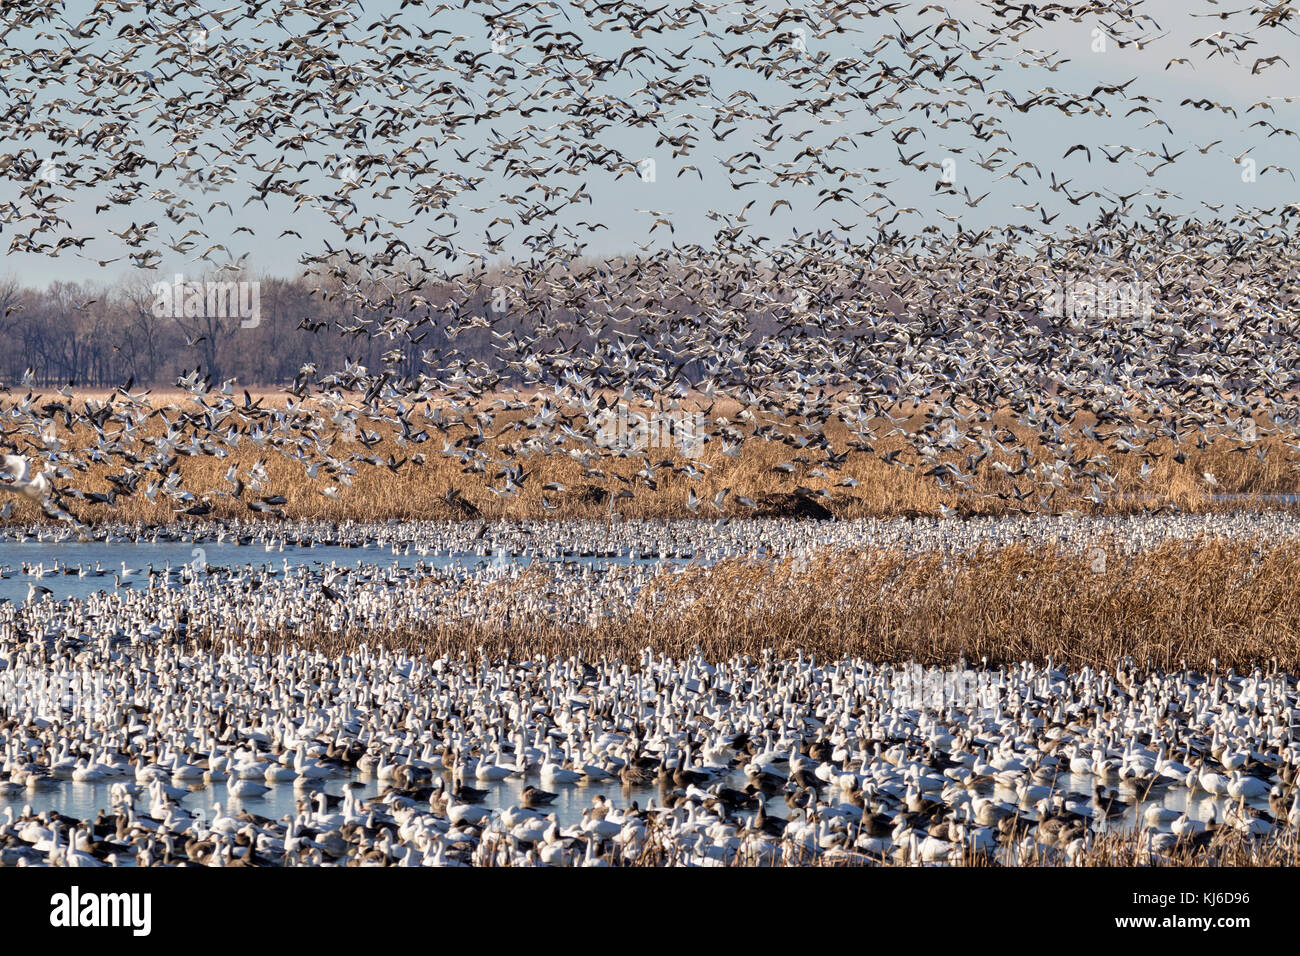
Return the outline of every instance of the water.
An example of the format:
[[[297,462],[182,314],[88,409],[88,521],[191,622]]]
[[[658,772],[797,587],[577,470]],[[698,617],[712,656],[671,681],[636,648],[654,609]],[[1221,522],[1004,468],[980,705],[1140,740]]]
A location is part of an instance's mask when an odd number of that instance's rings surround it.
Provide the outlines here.
[[[200,559],[211,568],[269,565],[274,568],[336,564],[347,567],[363,564],[408,568],[423,564],[432,568],[470,570],[492,564],[528,564],[537,560],[574,562],[598,567],[687,563],[689,558],[643,558],[631,553],[613,557],[588,557],[428,552],[377,544],[316,546],[240,544],[236,541],[70,541],[56,542],[0,540],[0,599],[23,601],[30,581],[51,588],[55,599],[78,598],[115,586],[113,574],[125,566],[138,572],[121,586],[147,586],[149,569],[177,568]],[[496,809],[522,804],[521,789],[530,784],[559,794],[554,803],[540,811],[554,814],[562,827],[578,825],[598,794],[620,809],[635,801],[643,808],[654,802],[662,805],[669,794],[655,785],[626,789],[618,779],[601,782],[545,786],[535,772],[521,778],[468,784],[489,792],[483,805]],[[260,798],[232,798],[222,783],[201,787],[181,801],[188,812],[203,811],[210,822],[213,804],[220,801],[227,813],[241,809],[276,820],[297,812],[299,802],[317,788],[338,796],[348,784],[357,784],[356,795],[363,800],[377,796],[384,788],[373,776],[340,775],[304,789],[285,782],[271,784],[269,792]],[[0,814],[8,807],[17,815],[28,804],[37,812],[49,810],[87,821],[111,805],[110,790],[115,780],[91,782],[58,781],[52,787],[0,797]],[[1097,823],[1097,829],[1139,829],[1145,809],[1154,804],[1202,821],[1223,820],[1228,798],[1188,792],[1182,785],[1155,793],[1147,802],[1139,801],[1130,786],[1118,784],[1120,799],[1133,805],[1123,816]],[[1057,789],[1087,800],[1096,781],[1090,774],[1061,776]],[[86,576],[62,573],[28,575],[22,566],[85,568]],[[1019,802],[1013,789],[988,787],[979,794],[1015,805]],[[779,794],[768,799],[769,815],[788,817],[793,814]],[[719,782],[741,790],[748,782],[744,774],[735,770]],[[148,797],[137,799],[136,813],[148,814]],[[843,798],[833,787],[823,794],[832,804]],[[1267,800],[1251,805],[1267,810]],[[1027,819],[1034,811],[1021,807]],[[94,574],[97,564],[105,573]]]
[[[410,569],[420,565],[437,569],[472,569],[492,564],[525,566],[535,561],[563,561],[599,567],[688,563],[689,558],[644,558],[630,553],[607,557],[557,556],[500,553],[487,555],[471,552],[430,552],[423,555],[414,550],[369,544],[352,547],[339,545],[298,546],[287,544],[269,549],[264,545],[223,542],[160,541],[156,542],[112,541],[80,541],[49,542],[0,540],[0,600],[25,601],[31,582],[52,590],[51,599],[82,598],[98,591],[112,591],[125,566],[135,573],[121,580],[121,587],[147,587],[149,568],[158,571],[205,563],[210,568],[272,567],[277,570],[315,564],[355,567],[361,563]],[[25,573],[23,566],[44,571],[40,574]]]
[[[644,810],[652,801],[662,806],[670,792],[656,785],[625,788],[619,780],[544,786],[535,771],[524,776],[489,782],[467,781],[475,788],[489,792],[481,805],[495,809],[522,805],[522,790],[529,785],[557,793],[556,801],[538,812],[554,813],[561,828],[581,824],[583,811],[592,807],[595,795],[603,796],[616,808],[627,808],[635,800]],[[304,788],[289,782],[270,783],[270,790],[260,798],[232,798],[223,783],[201,785],[181,801],[182,808],[193,814],[201,809],[210,823],[217,800],[231,815],[240,809],[275,820],[297,813],[299,802],[318,789],[340,797],[346,784],[356,784],[355,797],[364,800],[376,796],[387,787],[370,775],[340,775]],[[1097,832],[1136,830],[1142,826],[1142,814],[1154,804],[1196,820],[1222,822],[1229,798],[1173,787],[1153,794],[1149,800],[1139,801],[1132,788],[1122,781],[1117,788],[1121,800],[1132,805],[1124,815],[1094,822]],[[0,798],[0,815],[11,806],[16,817],[26,805],[38,813],[48,810],[91,821],[99,809],[111,807],[110,788],[115,781],[81,782],[60,779],[55,786]],[[1056,789],[1086,801],[1096,781],[1091,775],[1062,774]],[[1015,790],[999,786],[981,788],[980,795],[1013,805],[1019,804]],[[791,813],[780,794],[768,798],[768,815],[788,817]],[[740,790],[748,783],[743,772],[733,771],[719,782]],[[136,799],[136,814],[147,815],[150,804],[147,794]],[[831,786],[822,793],[830,803],[840,802],[840,794]],[[1021,805],[1022,816],[1033,820],[1033,807]],[[1250,803],[1254,808],[1267,810],[1267,800]],[[1159,827],[1167,831],[1168,822]]]
[[[655,787],[625,789],[618,780],[544,787],[536,773],[524,777],[491,782],[466,781],[468,785],[489,792],[482,805],[494,808],[522,805],[522,789],[528,785],[558,793],[555,802],[538,810],[544,813],[555,813],[561,826],[578,825],[582,820],[582,811],[592,807],[592,798],[599,793],[621,808],[636,799],[644,809],[651,798],[660,799],[666,794]],[[220,800],[226,812],[233,813],[240,809],[273,819],[296,814],[298,801],[306,799],[317,789],[339,797],[348,783],[360,784],[353,792],[361,800],[376,796],[388,786],[370,775],[340,775],[307,787],[297,787],[291,782],[269,783],[270,790],[261,797],[242,799],[230,796],[223,782],[206,785],[180,800],[181,807],[191,813],[202,809],[211,823],[213,804]],[[57,781],[57,785],[8,797],[0,796],[0,815],[5,807],[12,807],[16,816],[28,804],[37,813],[50,810],[81,819],[93,819],[97,811],[111,807],[110,790],[114,782],[130,782],[132,777],[94,782]],[[149,796],[143,793],[136,801],[136,814],[148,814]],[[744,774],[733,774],[731,785],[745,785]]]

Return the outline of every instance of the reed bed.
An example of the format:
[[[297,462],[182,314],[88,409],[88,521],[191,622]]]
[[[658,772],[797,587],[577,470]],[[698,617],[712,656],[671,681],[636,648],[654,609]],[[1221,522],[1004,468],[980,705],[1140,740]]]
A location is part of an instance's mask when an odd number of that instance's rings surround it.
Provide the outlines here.
[[[488,489],[505,485],[497,465],[472,472],[459,457],[443,454],[444,441],[463,451],[476,429],[461,424],[439,428],[413,417],[413,426],[424,425],[429,440],[417,443],[403,439],[388,422],[363,416],[359,424],[375,437],[366,443],[337,431],[325,418],[318,436],[333,440],[331,454],[346,462],[353,454],[398,464],[397,468],[354,462],[357,474],[344,484],[333,482],[323,469],[314,481],[305,474],[309,462],[287,458],[263,440],[251,440],[260,410],[239,428],[239,445],[219,447],[220,454],[187,454],[191,435],[211,444],[211,436],[194,422],[182,423],[175,470],[183,486],[213,506],[215,518],[249,517],[248,504],[261,496],[282,495],[284,517],[337,521],[482,517],[487,519],[714,516],[781,516],[798,514],[797,487],[830,493],[818,500],[839,518],[937,514],[942,505],[968,515],[1077,512],[1123,514],[1165,507],[1205,511],[1226,506],[1213,500],[1213,492],[1246,497],[1230,507],[1272,507],[1263,496],[1300,492],[1300,475],[1291,446],[1280,436],[1264,437],[1251,449],[1226,436],[1199,443],[1162,439],[1147,446],[1148,454],[1120,452],[1110,443],[1076,435],[1074,461],[1105,456],[1115,484],[1098,492],[1096,481],[1055,488],[1027,474],[1010,475],[994,467],[998,463],[1019,469],[1023,449],[1031,465],[1056,461],[1057,450],[1045,446],[1007,410],[992,416],[992,423],[1017,435],[1009,454],[995,452],[976,466],[969,490],[931,474],[904,437],[896,435],[875,442],[871,451],[851,450],[847,426],[834,418],[825,429],[831,447],[848,453],[842,465],[826,466],[821,450],[753,437],[759,422],[735,427],[742,437],[736,454],[724,454],[718,441],[707,442],[699,459],[704,477],[692,478],[681,471],[687,460],[670,447],[652,447],[620,456],[605,454],[590,463],[605,476],[593,477],[569,454],[526,451],[524,441],[548,437],[524,422],[526,412],[499,412],[481,449],[490,458],[519,461],[530,474],[517,495],[500,496]],[[186,507],[159,492],[152,501],[139,492],[111,505],[68,499],[68,506],[86,523],[116,520],[157,524],[172,520]],[[123,472],[119,459],[71,469],[56,485],[107,494],[113,487],[107,476]],[[147,460],[165,426],[156,417],[134,435],[110,434],[128,453]],[[97,437],[85,426],[64,427],[62,416],[55,416],[54,436],[71,451],[96,445]],[[174,404],[171,419],[203,410],[184,394],[154,396],[156,405]],[[45,439],[16,431],[11,437],[20,451],[39,456]],[[12,520],[27,522],[48,520],[33,503],[19,502]],[[233,498],[224,475],[233,464],[248,485],[241,499]],[[923,410],[911,408],[902,427],[914,435],[927,424]],[[283,408],[282,399],[271,393],[259,396],[263,410]],[[637,475],[648,459],[657,464],[652,484]],[[264,462],[266,480],[249,482],[249,470]],[[720,511],[707,502],[724,489],[731,489]],[[695,513],[686,506],[689,489],[703,501]],[[942,457],[967,471],[964,455]],[[773,470],[782,462],[795,466],[792,475]],[[1144,462],[1152,466],[1144,481],[1138,473]],[[755,501],[753,509],[737,501],[742,495]],[[560,483],[564,490],[544,490],[546,483]],[[1203,479],[1205,472],[1215,476],[1215,488]],[[321,494],[333,485],[337,500]],[[897,451],[897,465],[882,460]],[[157,476],[145,470],[142,485]],[[1081,415],[1075,426],[1092,424]],[[75,395],[73,407],[89,396]]]
[[[639,593],[631,609],[585,624],[566,613],[550,574],[532,567],[511,581],[466,582],[483,613],[472,619],[448,620],[402,631],[259,635],[273,643],[307,643],[334,655],[379,642],[417,654],[527,659],[538,655],[636,661],[644,648],[681,658],[698,653],[715,662],[738,654],[815,655],[821,659],[856,657],[879,663],[996,666],[1051,659],[1060,666],[1111,668],[1127,658],[1136,669],[1246,670],[1259,666],[1300,674],[1300,544],[1256,546],[1218,539],[1166,543],[1128,556],[1114,550],[1079,554],[1017,546],[989,548],[969,554],[828,551],[783,560],[729,559],[716,564],[663,572]],[[237,622],[227,632],[202,636],[205,641],[239,637]]]

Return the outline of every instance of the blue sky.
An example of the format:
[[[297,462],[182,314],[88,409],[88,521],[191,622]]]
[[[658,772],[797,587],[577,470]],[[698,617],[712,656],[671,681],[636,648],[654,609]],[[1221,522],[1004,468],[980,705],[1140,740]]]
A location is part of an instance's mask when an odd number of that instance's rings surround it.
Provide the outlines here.
[[[654,159],[654,182],[591,168],[576,176],[560,168],[539,181],[548,188],[583,189],[592,198],[555,219],[578,235],[591,255],[630,253],[640,243],[696,242],[707,245],[717,224],[705,215],[710,209],[734,215],[753,199],[747,218],[751,234],[769,237],[773,245],[799,231],[832,226],[832,216],[865,240],[875,232],[866,210],[916,207],[894,226],[913,233],[928,225],[974,229],[1003,224],[1041,224],[1037,214],[1014,205],[1041,202],[1055,218],[1052,229],[1083,225],[1101,206],[1095,198],[1074,207],[1046,186],[1050,176],[1069,182],[1072,194],[1097,189],[1123,194],[1164,189],[1182,198],[1136,197],[1174,212],[1213,216],[1201,203],[1224,203],[1225,216],[1237,205],[1268,208],[1298,201],[1300,190],[1289,175],[1271,169],[1247,184],[1233,159],[1249,149],[1259,171],[1271,164],[1289,166],[1300,151],[1296,138],[1248,126],[1261,119],[1281,128],[1299,128],[1300,101],[1281,98],[1299,95],[1300,44],[1286,30],[1254,30],[1248,9],[1226,20],[1191,16],[1240,8],[1234,4],[1147,2],[1129,6],[1152,17],[1145,34],[1155,38],[1142,50],[1107,39],[1104,51],[1095,50],[1097,20],[1052,23],[985,53],[978,63],[965,56],[958,65],[976,74],[985,69],[984,95],[974,89],[963,96],[973,111],[996,115],[1007,134],[981,143],[960,123],[939,129],[940,113],[890,111],[882,96],[870,102],[880,117],[904,116],[897,124],[864,138],[861,134],[882,124],[867,108],[845,102],[851,113],[831,124],[820,123],[828,115],[788,114],[783,118],[783,139],[769,152],[753,145],[765,126],[744,122],[720,144],[706,133],[719,104],[744,89],[765,104],[787,103],[798,94],[778,78],[764,80],[750,70],[724,66],[697,18],[685,29],[635,37],[624,31],[596,30],[579,9],[567,3],[556,7],[552,24],[580,35],[584,49],[610,57],[641,44],[656,52],[690,50],[690,58],[673,79],[698,74],[706,78],[710,95],[668,107],[667,114],[681,124],[691,112],[701,137],[690,156],[673,157],[651,128],[620,125],[600,130],[589,146],[614,148],[631,159]],[[56,235],[93,236],[79,256],[70,248],[55,259],[42,255],[6,255],[0,271],[35,286],[54,281],[113,281],[125,276],[148,283],[180,273],[196,276],[207,266],[193,258],[213,244],[223,244],[256,274],[291,275],[299,273],[298,257],[328,239],[332,247],[362,249],[361,241],[343,237],[325,214],[310,204],[296,210],[290,197],[272,193],[267,202],[244,205],[251,183],[260,183],[279,156],[292,163],[314,158],[330,172],[310,167],[286,177],[307,179],[300,190],[325,197],[340,187],[335,172],[361,160],[358,153],[322,138],[299,153],[275,145],[293,130],[286,126],[226,158],[232,123],[197,128],[191,170],[205,176],[205,183],[170,172],[146,184],[132,204],[97,213],[109,190],[53,184],[71,228]],[[483,232],[493,218],[506,215],[514,221],[492,227],[505,255],[527,256],[522,240],[531,230],[518,223],[518,207],[505,201],[531,182],[474,169],[480,158],[461,163],[457,156],[524,132],[536,137],[526,142],[534,156],[562,159],[558,139],[545,148],[537,143],[560,132],[558,114],[545,112],[459,127],[456,140],[446,140],[439,115],[433,110],[394,144],[380,142],[371,134],[369,151],[384,157],[428,134],[438,141],[421,144],[423,156],[441,176],[453,172],[484,176],[477,188],[450,199],[444,213],[456,216],[458,260],[437,259],[438,268],[458,269],[484,250]],[[165,110],[164,95],[195,92],[217,82],[210,58],[200,58],[192,71],[165,81],[152,49],[137,56],[130,69],[149,70],[161,96],[142,83],[116,98],[117,117],[82,116],[56,103],[82,95],[72,85],[55,83],[33,92],[37,116],[50,109],[72,128],[121,118],[144,154],[166,160],[174,153],[172,124],[182,121]],[[856,208],[847,202],[818,204],[818,190],[841,185],[831,177],[803,186],[757,184],[734,190],[719,160],[754,148],[770,169],[732,178],[741,181],[767,178],[777,163],[792,160],[805,146],[824,147],[840,135],[852,136],[852,146],[830,154],[835,165],[866,171],[871,182],[888,182],[881,197]],[[357,20],[345,35],[358,38],[372,22],[393,15],[405,26],[442,29],[463,38],[441,57],[449,64],[456,53],[483,54],[484,65],[512,64],[523,74],[542,54],[513,35],[498,36],[498,52],[481,14],[493,8],[474,2],[468,11],[441,10],[369,1],[351,7]],[[431,231],[451,230],[451,219],[413,210],[411,189],[437,180],[432,173],[413,183],[408,177],[370,179],[363,173],[352,197],[361,216],[403,224],[392,228],[414,248],[426,243]],[[837,57],[863,57],[899,25],[907,31],[944,19],[944,14],[912,3],[905,10],[844,24],[866,32],[823,35],[809,25],[801,39],[808,57],[825,67]],[[350,103],[330,102],[320,95],[294,112],[294,121],[338,121],[352,110],[373,129],[384,105],[419,105],[424,97],[412,85],[399,89],[399,74],[362,76],[367,88]],[[1055,109],[1036,109],[1024,114],[990,104],[995,90],[1003,90],[1019,102],[1049,87],[1064,93],[1088,93],[1096,86],[1132,80],[1126,94],[1150,97],[1146,104],[1101,95],[1112,115],[1067,117]],[[319,19],[290,14],[279,26],[253,34],[246,26],[226,32],[208,17],[208,47],[219,61],[222,47],[276,48],[287,36],[305,34]],[[150,221],[163,224],[154,241],[145,244],[165,253],[157,271],[133,270],[125,258],[101,268],[94,262],[124,256],[122,244],[107,232]],[[963,24],[962,43],[978,48],[994,36],[976,25],[995,22],[987,6],[964,1],[942,5]],[[641,76],[628,73],[586,89],[587,95],[618,97],[643,110],[652,101]],[[1262,41],[1238,56],[1207,56],[1208,44],[1191,42],[1221,30],[1251,33]],[[1114,164],[1104,161],[1102,148],[1114,154],[1122,146],[1184,154],[1149,178],[1130,154]],[[958,196],[936,194],[937,172],[900,166],[898,151],[937,163],[952,159]],[[722,33],[740,20],[724,11],[705,15],[725,50],[769,41],[773,35]],[[203,219],[170,223],[156,189],[167,189],[190,200]],[[11,52],[60,47],[47,30],[44,38],[32,30],[10,32],[4,40]],[[7,109],[21,93],[23,72],[10,68],[1,74],[0,103]],[[28,183],[0,178],[0,202],[30,209],[19,193]],[[1238,117],[1177,105],[1185,98],[1217,100],[1236,109]],[[522,103],[541,102],[536,79],[520,78],[509,86]],[[1023,160],[1036,164],[1043,180],[1026,169],[1027,184],[997,178]],[[455,66],[438,73],[403,68],[412,81],[444,79],[460,84]],[[902,68],[908,61],[892,41],[871,60]],[[27,144],[41,158],[52,157],[53,145],[35,138],[25,144],[6,140],[7,153]],[[119,57],[126,44],[91,40],[88,50]],[[977,164],[1001,145],[1006,165],[989,172]],[[181,255],[166,248],[164,241],[178,242],[192,228],[195,248]],[[65,17],[73,25],[89,14],[89,3],[68,3]],[[1278,62],[1252,75],[1257,57],[1283,54],[1294,66]],[[469,99],[481,104],[488,86],[482,78],[464,88]],[[1027,49],[1049,54],[1055,70],[1031,64]],[[906,125],[918,128],[900,148],[890,133]],[[302,89],[287,70],[273,75],[283,88]],[[904,108],[930,96],[904,93],[897,101]],[[248,100],[230,104],[229,121],[248,110]],[[1064,152],[1078,142],[1090,148],[1091,163],[1081,150],[1064,159]],[[864,199],[875,187],[856,182],[853,196]],[[5,249],[17,227],[6,223],[0,244]],[[988,196],[972,209],[966,202],[965,192]],[[221,12],[239,3],[229,0],[205,8]],[[1156,116],[1173,128],[1142,127]],[[653,224],[663,217],[673,221],[674,233]],[[1146,106],[1155,112],[1121,115],[1136,106]],[[343,59],[355,64],[363,51],[352,50]],[[1192,63],[1165,66],[1174,57],[1188,57]],[[789,202],[768,215],[769,207],[779,199]],[[591,232],[578,221],[607,227]],[[212,176],[234,181],[213,187]],[[1138,157],[1148,169],[1160,160]],[[638,68],[650,76],[651,65],[642,60]],[[783,43],[795,41],[789,23]],[[211,202],[229,203],[209,211]]]

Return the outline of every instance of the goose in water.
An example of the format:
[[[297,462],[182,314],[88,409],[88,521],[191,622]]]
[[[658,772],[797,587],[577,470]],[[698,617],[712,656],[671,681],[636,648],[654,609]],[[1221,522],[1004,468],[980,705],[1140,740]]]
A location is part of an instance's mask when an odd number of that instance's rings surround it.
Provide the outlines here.
[[[240,799],[246,799],[262,797],[270,791],[271,787],[252,779],[238,778],[227,782],[226,788],[228,793]]]
[[[108,768],[88,758],[78,760],[77,765],[72,774],[72,780],[79,782],[88,782],[102,780],[109,776]]]
[[[1227,787],[1227,794],[1235,800],[1254,800],[1263,798],[1268,795],[1270,788],[1268,783],[1256,777],[1244,774],[1240,769],[1231,770],[1231,777]]]
[[[1288,730],[1297,706],[1294,682],[1259,674],[1206,677],[1187,671],[1126,676],[1122,694],[1110,675],[1082,669],[1063,678],[1029,662],[1004,667],[977,711],[958,703],[922,715],[898,685],[898,670],[866,659],[676,657],[647,650],[631,659],[437,657],[375,637],[333,653],[312,643],[307,624],[335,613],[341,635],[355,625],[374,633],[424,611],[396,569],[361,564],[349,575],[347,608],[319,601],[318,573],[304,566],[275,577],[246,571],[144,588],[24,607],[0,604],[0,680],[21,673],[55,688],[71,672],[85,670],[104,682],[104,714],[69,711],[54,688],[30,705],[42,717],[0,741],[0,778],[15,786],[126,772],[137,780],[95,789],[109,807],[103,826],[61,817],[16,816],[7,836],[28,826],[49,831],[40,862],[71,847],[99,858],[115,839],[119,858],[154,863],[390,864],[635,862],[644,850],[663,863],[951,861],[992,852],[998,863],[1088,861],[1100,833],[1177,858],[1189,845],[1168,842],[1173,831],[1204,832],[1180,813],[1130,793],[1128,812],[1091,769],[1132,780],[1163,777],[1171,806],[1192,807],[1187,791],[1202,779],[1224,791],[1207,799],[1223,836],[1262,854],[1275,852],[1297,809]],[[363,771],[375,794],[362,803],[349,788],[341,799],[313,792],[295,812],[280,816],[294,789],[274,786],[266,818],[248,811],[240,778],[264,787],[273,771],[320,791],[327,773],[356,779]],[[604,786],[585,814],[572,793],[594,776],[593,768],[645,788],[618,799],[616,785]],[[170,635],[183,617],[197,635],[219,625],[232,633],[216,642],[129,640],[148,626]],[[176,803],[227,775],[226,808],[192,816]],[[301,643],[270,647],[239,630],[246,617],[260,628],[301,635]],[[475,791],[462,782],[511,770],[525,773],[518,787],[497,779]],[[766,793],[788,795],[789,820],[769,815]],[[1204,745],[1217,725],[1218,753],[1241,765],[1230,770]],[[665,786],[645,810],[632,807],[658,780]],[[1072,773],[1087,774],[1078,794],[1067,792]],[[1267,795],[1271,820],[1251,811]],[[67,644],[39,639],[57,631]],[[1059,706],[1038,703],[1059,692]]]
[[[331,775],[335,772],[335,768],[308,758],[305,744],[300,743],[294,756],[293,769],[299,780],[308,781],[322,779]]]
[[[548,785],[574,783],[583,778],[582,772],[570,769],[571,762],[568,741],[565,742],[563,763],[557,763],[552,757],[548,757],[542,765],[540,770],[542,782]]]
[[[534,808],[549,805],[557,799],[558,793],[542,790],[527,784],[523,789],[521,795],[523,806],[527,808]]]
[[[1212,804],[1208,820],[1202,821],[1191,818],[1185,813],[1178,815],[1170,824],[1170,830],[1178,836],[1192,838],[1212,831],[1216,828],[1215,817],[1215,809]]]
[[[478,762],[475,771],[475,778],[481,782],[486,782],[502,780],[520,772],[514,767],[501,764],[501,754],[499,749],[494,748],[490,752],[483,755]]]

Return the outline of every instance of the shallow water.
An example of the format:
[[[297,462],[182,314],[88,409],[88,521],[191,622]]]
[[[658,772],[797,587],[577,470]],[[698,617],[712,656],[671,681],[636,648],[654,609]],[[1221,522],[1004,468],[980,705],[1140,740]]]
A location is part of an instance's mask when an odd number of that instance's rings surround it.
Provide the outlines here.
[[[159,541],[155,542],[110,541],[21,542],[0,540],[0,600],[19,602],[27,598],[30,582],[52,590],[51,599],[80,598],[99,591],[112,591],[116,586],[114,574],[121,574],[124,567],[134,572],[120,582],[122,587],[147,587],[149,570],[159,571],[206,564],[210,568],[270,567],[277,570],[315,564],[355,567],[362,563],[387,567],[413,568],[421,564],[438,569],[525,565],[538,561],[563,561],[596,567],[687,563],[687,558],[645,558],[630,553],[609,557],[463,552],[420,552],[371,544],[354,547],[336,545],[267,547],[261,544],[242,545],[236,542]],[[24,572],[24,566],[45,572],[39,574]],[[77,569],[84,569],[86,576],[78,576]]]
[[[685,564],[691,558],[651,558],[628,552],[615,557],[585,557],[562,554],[451,552],[373,544],[352,547],[248,544],[177,539],[155,541],[0,541],[0,599],[23,601],[31,581],[52,589],[55,598],[80,597],[116,586],[113,575],[123,564],[138,571],[123,587],[147,585],[150,565],[156,570],[179,567],[200,560],[210,568],[270,567],[275,569],[323,565],[413,568],[422,563],[430,568],[471,570],[491,566],[527,565],[535,561],[562,561],[594,567]],[[490,792],[483,804],[492,809],[519,805],[523,787],[529,784],[559,793],[555,803],[541,811],[554,813],[562,827],[577,825],[598,794],[620,809],[636,801],[641,807],[665,801],[667,793],[654,786],[625,789],[618,780],[599,783],[544,786],[534,772],[526,777],[472,785]],[[297,812],[297,804],[315,788],[340,796],[349,783],[359,784],[358,797],[376,797],[385,787],[372,777],[339,775],[311,788],[295,788],[292,783],[276,783],[263,798],[231,799],[223,783],[199,789],[182,800],[182,807],[192,813],[201,811],[211,821],[213,804],[219,801],[229,813],[238,808],[276,820]],[[111,805],[109,793],[114,779],[88,784],[59,779],[52,787],[0,797],[0,816],[7,806],[16,814],[29,804],[36,812],[51,810],[87,821]],[[1150,801],[1138,802],[1131,786],[1111,780],[1107,788],[1118,788],[1121,800],[1135,805],[1123,816],[1097,825],[1097,829],[1134,830],[1142,825],[1142,813],[1152,804],[1205,821],[1212,816],[1222,822],[1228,799],[1202,793],[1190,794],[1181,786],[1156,793]],[[1062,775],[1056,789],[1087,801],[1096,781],[1091,775]],[[57,573],[38,576],[24,573],[23,566],[104,568],[103,576]],[[1018,802],[1014,790],[988,788],[980,793],[1014,805]],[[779,794],[769,799],[769,813],[774,816],[792,816]],[[720,782],[739,790],[748,782],[743,773],[733,772]],[[148,814],[148,796],[137,799],[136,813]],[[842,798],[832,787],[823,796],[834,804]],[[1267,810],[1267,800],[1252,805]],[[1028,820],[1033,809],[1023,808]]]
[[[593,796],[602,795],[616,808],[627,808],[635,800],[643,809],[652,802],[662,805],[669,792],[654,785],[626,789],[617,779],[599,782],[544,786],[534,771],[525,776],[490,782],[467,781],[474,787],[489,792],[481,805],[495,809],[521,805],[523,787],[530,785],[557,793],[556,801],[539,812],[555,814],[561,827],[581,824],[583,810],[593,807]],[[220,801],[227,813],[240,809],[275,820],[297,812],[297,804],[317,789],[340,797],[348,783],[357,784],[356,796],[362,800],[374,797],[388,787],[370,775],[338,775],[321,784],[300,789],[289,782],[269,783],[271,789],[260,798],[231,798],[222,782],[197,788],[179,804],[193,815],[202,810],[210,823],[214,803]],[[82,782],[60,780],[57,785],[8,797],[0,796],[0,816],[6,807],[12,807],[15,817],[27,805],[38,813],[49,810],[90,821],[99,809],[111,807],[109,792],[114,781]],[[1132,788],[1123,783],[1107,787],[1119,791],[1120,799],[1134,805],[1122,816],[1095,822],[1097,832],[1135,830],[1141,826],[1141,814],[1155,804],[1197,820],[1208,821],[1213,810],[1215,820],[1222,822],[1229,799],[1199,792],[1192,794],[1182,787],[1170,788],[1146,801],[1138,801]],[[1096,782],[1091,775],[1063,774],[1056,790],[1086,799]],[[981,794],[1016,806],[1018,797],[1013,789],[996,786],[980,790]],[[769,815],[787,817],[791,813],[780,794],[768,798]],[[719,782],[739,790],[748,783],[744,774],[735,770]],[[150,803],[146,794],[136,800],[136,814],[147,815]],[[822,792],[831,803],[838,802],[839,794],[831,787]],[[1033,807],[1020,806],[1026,819],[1033,819]],[[1251,804],[1258,809],[1267,809],[1267,801]],[[1157,829],[1168,830],[1167,822]]]

